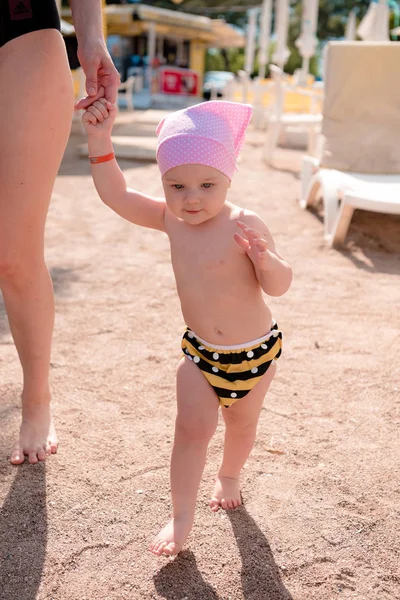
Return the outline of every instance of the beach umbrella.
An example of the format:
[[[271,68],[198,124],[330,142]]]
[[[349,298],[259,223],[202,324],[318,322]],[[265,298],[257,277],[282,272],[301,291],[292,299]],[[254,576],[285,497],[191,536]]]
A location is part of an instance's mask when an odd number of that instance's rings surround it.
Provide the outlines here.
[[[276,40],[276,47],[273,56],[273,62],[277,64],[282,70],[290,55],[290,52],[287,45],[289,18],[289,0],[276,0],[275,7],[275,28],[274,32]]]
[[[389,6],[387,0],[379,0],[378,2],[374,1],[371,1],[366,14],[360,23],[356,33],[365,41],[389,41]]]
[[[258,57],[259,67],[259,75],[260,79],[265,79],[266,66],[269,61],[269,48],[270,42],[271,22],[272,4],[272,0],[263,0],[261,12],[260,27],[260,40]]]
[[[345,39],[348,41],[353,41],[356,39],[357,29],[356,12],[357,11],[353,10],[349,13],[348,17],[345,30]]]
[[[245,60],[245,72],[250,76],[253,71],[254,67],[255,47],[256,43],[257,23],[257,17],[259,10],[258,8],[253,8],[248,11],[248,19],[246,35]]]
[[[305,81],[309,72],[309,64],[311,57],[315,54],[318,42],[316,35],[318,18],[319,0],[303,0],[302,9],[302,18],[301,33],[300,37],[296,40],[295,44],[299,50],[299,52],[302,57],[302,77]]]

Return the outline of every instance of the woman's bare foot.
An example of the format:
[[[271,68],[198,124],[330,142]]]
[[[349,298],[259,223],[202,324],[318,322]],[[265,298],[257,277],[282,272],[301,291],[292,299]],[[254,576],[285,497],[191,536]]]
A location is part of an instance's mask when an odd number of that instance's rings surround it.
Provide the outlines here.
[[[182,518],[174,518],[163,528],[148,549],[159,557],[163,554],[170,556],[178,554],[181,550],[190,532],[192,526],[193,520],[192,518],[180,517]]]
[[[217,512],[221,506],[224,509],[233,509],[241,505],[241,499],[239,479],[220,476],[218,476],[215,483],[214,492],[210,502],[211,511]]]
[[[34,464],[40,461],[44,461],[48,455],[53,454],[57,452],[58,443],[56,433],[52,419],[50,409],[50,405],[46,403],[45,405],[38,404],[29,409],[24,406],[22,420],[19,437],[15,445],[11,455],[10,462],[15,465],[23,464],[26,455],[29,463]]]

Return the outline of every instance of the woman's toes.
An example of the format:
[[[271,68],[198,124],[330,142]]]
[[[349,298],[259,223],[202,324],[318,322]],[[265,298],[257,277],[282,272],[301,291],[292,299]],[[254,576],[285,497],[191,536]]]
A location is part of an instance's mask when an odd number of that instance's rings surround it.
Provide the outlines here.
[[[46,452],[44,448],[39,448],[37,452],[37,457],[39,461],[44,461],[46,458]]]
[[[30,464],[35,464],[38,462],[37,453],[33,451],[30,451],[28,456],[28,460]]]
[[[10,458],[10,462],[15,465],[18,465],[23,463],[25,459],[25,457],[22,448],[16,448],[12,453]]]

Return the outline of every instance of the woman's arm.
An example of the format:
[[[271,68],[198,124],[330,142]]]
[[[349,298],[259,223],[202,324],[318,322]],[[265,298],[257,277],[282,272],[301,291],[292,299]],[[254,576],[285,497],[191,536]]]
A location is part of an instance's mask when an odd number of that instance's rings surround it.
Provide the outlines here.
[[[103,94],[107,100],[114,103],[116,99],[120,78],[109,54],[104,40],[101,5],[101,0],[69,0],[78,44],[78,57],[86,77],[86,90],[89,97],[81,100],[76,105],[76,109],[85,109],[101,94],[98,94],[100,86],[104,87]]]

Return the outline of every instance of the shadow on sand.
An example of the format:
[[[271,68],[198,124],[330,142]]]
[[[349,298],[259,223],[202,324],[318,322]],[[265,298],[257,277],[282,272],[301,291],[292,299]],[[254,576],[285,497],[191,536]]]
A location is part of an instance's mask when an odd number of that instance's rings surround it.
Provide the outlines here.
[[[182,551],[175,559],[164,566],[160,570],[154,577],[154,584],[157,591],[160,596],[168,600],[174,600],[185,597],[189,600],[195,599],[202,600],[222,600],[211,586],[205,582],[197,566],[194,554],[190,551]]]
[[[231,511],[227,511],[240,554],[242,563],[241,575],[243,599],[248,600],[293,600],[292,596],[283,584],[279,570],[267,539],[243,506]],[[231,596],[220,596],[211,585],[205,582],[197,566],[194,554],[190,551],[184,551],[160,570],[154,578],[155,587],[159,595],[168,600],[176,600],[184,597],[190,600],[224,600]]]
[[[396,215],[388,215],[356,210],[350,225],[343,247],[335,249],[352,262],[356,268],[372,273],[382,273],[392,275],[400,275],[400,217]],[[309,208],[309,213],[315,217],[323,227],[323,209],[319,206]],[[323,245],[323,233],[321,229],[321,242]]]
[[[243,596],[246,600],[293,600],[292,596],[283,584],[280,573],[268,541],[253,519],[243,505],[232,511],[227,511],[227,515],[231,523],[233,531],[241,557],[242,563],[241,575]]]
[[[46,555],[47,535],[46,487],[45,464],[31,465],[25,464],[18,467],[5,467],[16,469],[16,474],[14,480],[0,510],[0,596],[2,600],[35,600],[40,584]]]

